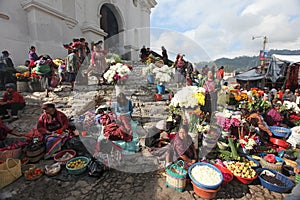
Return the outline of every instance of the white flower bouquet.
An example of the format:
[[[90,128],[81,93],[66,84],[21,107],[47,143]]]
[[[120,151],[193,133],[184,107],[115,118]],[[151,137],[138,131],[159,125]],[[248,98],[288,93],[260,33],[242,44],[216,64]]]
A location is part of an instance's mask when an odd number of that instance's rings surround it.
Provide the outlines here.
[[[170,106],[178,107],[176,106],[178,106],[182,108],[193,108],[200,105],[204,105],[205,99],[205,89],[201,87],[193,86],[188,86],[184,87],[175,94],[171,101]]]
[[[172,77],[173,72],[172,68],[167,66],[168,65],[163,65],[163,66],[159,68],[160,67],[156,67],[153,69],[153,73],[155,74],[156,81],[159,83],[165,83],[170,81],[171,79],[171,75]]]
[[[154,63],[151,63],[149,64],[145,67],[143,68],[142,73],[144,76],[151,75],[155,74],[154,73],[154,70],[156,67]]]
[[[112,53],[108,53],[105,58],[106,62],[106,63],[110,64],[117,63],[121,63],[123,62],[119,55],[117,54]]]
[[[106,80],[107,82],[111,84],[111,83],[115,84],[118,80],[127,80],[130,73],[131,73],[132,67],[128,65],[120,63],[116,63],[115,65],[110,66],[109,70],[105,72],[103,76]]]

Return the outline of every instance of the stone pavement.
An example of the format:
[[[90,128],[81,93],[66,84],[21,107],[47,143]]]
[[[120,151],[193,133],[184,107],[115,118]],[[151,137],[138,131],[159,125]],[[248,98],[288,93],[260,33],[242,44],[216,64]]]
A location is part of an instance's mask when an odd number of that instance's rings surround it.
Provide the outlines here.
[[[150,200],[155,199],[159,200],[200,199],[194,192],[190,183],[187,184],[186,190],[182,193],[171,189],[165,186],[165,181],[164,170],[160,168],[154,157],[150,155],[146,149],[142,148],[141,152],[125,157],[124,162],[121,169],[112,169],[105,172],[101,178],[88,177],[87,173],[77,176],[68,174],[64,168],[58,176],[52,177],[43,176],[39,179],[34,181],[26,181],[23,176],[13,183],[0,190],[0,199],[23,200],[50,199],[123,199],[127,200],[138,199]],[[60,88],[56,88],[54,92],[50,93],[50,97],[46,98],[44,93],[36,92],[32,93],[24,93],[27,102],[27,107],[20,115],[21,119],[7,125],[17,132],[27,132],[36,126],[37,120],[42,111],[40,105],[46,101],[52,101],[56,102],[57,107],[69,116],[75,117],[89,109],[94,107],[94,102],[95,96],[100,96],[107,101],[115,101],[115,89],[111,86],[105,86],[98,88],[94,85],[78,85],[75,92],[71,92],[68,84]],[[149,128],[161,119],[166,119],[168,112],[167,107],[168,101],[163,101],[155,102],[153,98],[155,91],[155,86],[146,87],[146,81],[141,75],[142,66],[135,62],[134,70],[129,79],[122,87],[125,94],[133,100],[134,107],[133,119],[139,122],[137,131],[141,139],[141,145],[143,145],[143,138]],[[285,195],[273,192],[263,188],[257,180],[250,185],[244,185],[234,180],[218,192],[216,199],[283,199]],[[85,138],[81,137],[82,141],[91,139],[91,144],[86,145],[89,150],[93,151],[95,136],[88,133]],[[46,164],[50,164],[55,162],[51,159],[41,161],[36,165],[42,167]],[[177,88],[172,83],[169,83],[166,87],[176,93]],[[84,127],[78,127],[78,129],[84,129]],[[162,97],[167,100],[167,96]]]

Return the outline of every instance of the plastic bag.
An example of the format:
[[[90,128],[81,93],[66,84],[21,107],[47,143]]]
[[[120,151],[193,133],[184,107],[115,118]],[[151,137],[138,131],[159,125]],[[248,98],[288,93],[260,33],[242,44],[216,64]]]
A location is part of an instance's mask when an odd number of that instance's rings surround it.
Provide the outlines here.
[[[105,166],[105,165],[95,158],[93,156],[88,166],[88,172],[89,176],[97,177],[101,177],[102,176],[104,172],[106,167]]]
[[[59,80],[57,76],[52,76],[51,79],[50,86],[54,88],[56,88],[58,85]]]

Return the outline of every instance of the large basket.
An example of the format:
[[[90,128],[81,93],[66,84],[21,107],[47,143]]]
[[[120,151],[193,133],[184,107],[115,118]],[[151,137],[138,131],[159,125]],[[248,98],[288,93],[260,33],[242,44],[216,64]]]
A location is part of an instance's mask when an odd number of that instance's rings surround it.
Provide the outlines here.
[[[264,168],[260,168],[262,169],[257,169],[258,175],[259,173],[259,178],[261,182],[262,186],[263,186],[269,190],[280,193],[284,193],[289,191],[290,190],[294,187],[294,183],[287,177],[282,174],[270,169]],[[261,177],[261,173],[265,171],[268,171],[274,174],[275,174],[275,178],[279,180],[283,183],[286,185],[284,186],[279,186],[268,182]]]
[[[68,171],[68,173],[74,175],[78,175],[84,173],[86,169],[89,162],[89,158],[82,156],[77,157],[73,158],[66,163],[66,167]],[[68,167],[68,165],[71,161],[72,162],[79,160],[79,159],[86,162],[86,164],[81,168],[77,168],[75,169]]]
[[[260,163],[262,167],[262,168],[266,168],[277,171],[277,172],[281,172],[282,171],[283,163],[284,162],[275,163],[275,164],[267,162],[266,160],[262,158],[261,160],[260,158]],[[276,156],[276,157],[277,162],[280,158]]]
[[[8,158],[19,158],[21,154],[21,148],[16,148],[18,149],[10,150],[0,151],[0,159],[2,160],[6,160]]]
[[[291,130],[283,127],[274,126],[270,126],[269,128],[273,135],[277,137],[285,138],[289,137],[290,133],[291,135]]]
[[[184,162],[182,161],[178,161],[177,163],[170,165],[166,168],[166,172],[167,176],[166,177],[166,185],[171,188],[180,192],[181,192],[185,189],[186,185],[186,178],[187,172],[184,168]]]
[[[0,164],[0,189],[11,183],[17,179],[22,175],[21,170],[21,161],[17,159],[8,158],[4,163]]]

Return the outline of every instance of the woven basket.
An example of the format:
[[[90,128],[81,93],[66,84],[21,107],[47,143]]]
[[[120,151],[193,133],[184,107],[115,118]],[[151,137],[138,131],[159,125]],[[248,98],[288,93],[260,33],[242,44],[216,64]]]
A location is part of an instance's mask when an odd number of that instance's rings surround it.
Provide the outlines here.
[[[21,148],[18,148],[13,150],[9,150],[1,151],[0,154],[0,159],[2,160],[6,160],[8,158],[19,158],[21,154]]]
[[[166,177],[166,185],[171,188],[180,192],[181,192],[185,189],[186,185],[186,178],[187,172],[184,168],[184,162],[182,161],[178,161],[177,163],[170,165],[166,168],[166,172],[167,176]]]
[[[8,158],[4,163],[0,164],[0,189],[11,183],[17,179],[22,175],[21,170],[21,161],[17,159]]]
[[[281,173],[283,165],[283,162],[282,162],[275,164],[267,162],[266,160],[262,158],[261,160],[260,158],[260,163],[262,167],[263,168],[267,168],[273,170],[274,170]]]
[[[285,161],[286,165],[287,165],[291,166],[295,168],[297,165],[296,161],[291,160],[286,158],[281,158]]]

